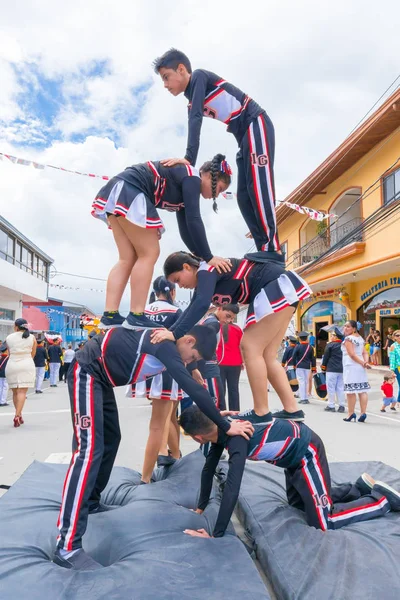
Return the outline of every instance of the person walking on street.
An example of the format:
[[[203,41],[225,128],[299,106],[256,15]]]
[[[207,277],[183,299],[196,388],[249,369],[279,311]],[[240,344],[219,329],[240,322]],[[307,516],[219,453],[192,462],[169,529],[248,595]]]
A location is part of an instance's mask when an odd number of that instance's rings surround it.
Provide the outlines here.
[[[15,320],[14,329],[14,333],[7,336],[6,341],[10,356],[6,368],[6,376],[9,387],[12,389],[14,406],[15,408],[14,427],[18,427],[24,423],[22,412],[25,403],[28,388],[34,386],[35,378],[35,367],[33,359],[35,355],[37,345],[35,337],[29,331],[28,324],[25,319],[19,318]]]
[[[308,332],[303,331],[299,333],[299,343],[294,349],[292,357],[292,364],[296,371],[296,375],[299,386],[299,395],[300,397],[299,404],[309,404],[308,393],[308,386],[310,371],[316,372],[316,360],[313,347],[308,342]]]
[[[3,345],[1,342],[0,347],[0,406],[8,406],[9,404],[7,401],[8,385],[5,373],[6,366],[8,361],[9,355],[7,347],[5,343]]]
[[[55,339],[53,344],[49,346],[48,350],[50,369],[50,387],[57,387],[57,383],[59,374],[60,367],[62,362],[62,350],[60,346],[61,340],[59,339],[56,341]]]
[[[345,338],[342,343],[344,391],[347,396],[348,408],[348,417],[343,420],[349,422],[356,419],[355,407],[357,393],[360,401],[361,414],[357,421],[361,422],[365,422],[367,416],[366,412],[368,401],[368,391],[370,388],[366,370],[371,368],[368,362],[368,356],[365,347],[364,340],[358,332],[359,324],[353,320],[348,320],[344,326],[344,334]]]
[[[395,373],[398,385],[398,394],[397,399],[398,407],[400,404],[400,329],[394,331],[393,334],[394,343],[391,347],[389,355],[390,365],[390,369]]]
[[[37,346],[36,353],[34,358],[34,362],[36,371],[35,392],[37,394],[42,394],[42,385],[45,373],[46,365],[49,359],[47,351],[44,345],[44,340],[40,338],[37,342]]]
[[[321,365],[321,370],[326,373],[326,379],[328,395],[328,405],[323,409],[327,412],[336,412],[335,405],[335,395],[339,404],[338,413],[345,413],[345,400],[343,376],[343,355],[341,346],[344,336],[338,327],[332,333],[332,340],[326,346]]]
[[[64,352],[63,377],[62,379],[66,382],[67,374],[70,366],[72,362],[75,357],[75,352],[72,348],[72,344],[68,344],[68,349]]]

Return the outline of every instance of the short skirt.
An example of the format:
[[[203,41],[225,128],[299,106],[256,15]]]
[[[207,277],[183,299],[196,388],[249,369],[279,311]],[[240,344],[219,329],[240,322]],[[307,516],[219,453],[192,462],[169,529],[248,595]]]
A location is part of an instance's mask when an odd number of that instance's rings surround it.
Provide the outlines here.
[[[125,181],[114,177],[100,190],[93,203],[91,212],[93,216],[102,220],[108,225],[108,216],[112,215],[125,218],[135,225],[147,229],[159,229],[162,234],[165,230],[163,222],[160,218],[157,210],[150,200],[140,189]]]
[[[290,307],[296,308],[298,303],[311,295],[312,291],[308,285],[300,276],[295,273],[287,270],[285,273],[280,275],[277,279],[270,282],[262,288],[249,305],[247,313],[245,328],[259,321],[270,314],[277,313],[285,308]]]
[[[131,397],[142,397],[150,399],[171,400],[175,402],[182,400],[182,391],[176,382],[167,371],[163,371],[163,372],[131,386]]]

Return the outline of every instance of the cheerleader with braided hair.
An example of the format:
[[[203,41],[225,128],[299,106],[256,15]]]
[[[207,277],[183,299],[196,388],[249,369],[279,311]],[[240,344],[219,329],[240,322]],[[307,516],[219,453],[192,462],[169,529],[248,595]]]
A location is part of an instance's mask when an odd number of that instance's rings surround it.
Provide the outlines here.
[[[92,214],[107,223],[112,230],[119,254],[119,260],[110,272],[107,283],[105,311],[101,320],[101,328],[106,328],[122,325],[129,329],[153,328],[154,324],[146,317],[144,311],[154,267],[159,255],[159,240],[165,228],[157,210],[162,209],[176,213],[179,231],[183,241],[190,251],[221,272],[227,272],[230,268],[230,261],[212,254],[208,243],[205,229],[200,212],[200,194],[206,199],[213,198],[215,211],[216,205],[215,199],[230,186],[232,172],[224,156],[219,154],[203,165],[199,171],[188,165],[178,165],[172,168],[164,166],[159,162],[150,162],[131,166],[111,179],[99,192],[92,206]],[[129,278],[131,287],[130,313],[126,319],[119,314],[119,305]]]

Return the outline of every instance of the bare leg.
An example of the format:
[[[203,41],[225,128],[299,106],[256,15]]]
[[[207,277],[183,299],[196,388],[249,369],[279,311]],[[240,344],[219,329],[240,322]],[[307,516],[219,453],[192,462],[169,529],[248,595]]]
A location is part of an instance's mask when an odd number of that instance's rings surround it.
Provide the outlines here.
[[[152,412],[149,429],[149,435],[146,447],[142,473],[142,481],[149,483],[154,467],[156,463],[162,440],[165,425],[170,407],[171,401],[166,401],[158,399],[152,399]]]
[[[171,415],[173,408],[174,404],[175,403],[171,402],[169,413],[167,416],[163,433],[162,440],[159,452],[160,455],[167,456],[168,454],[168,442],[170,429],[171,419]]]
[[[365,392],[359,394],[359,399],[361,412],[362,414],[366,413],[368,401],[368,394]]]
[[[15,388],[11,391],[13,391],[13,401],[15,409],[15,416],[21,416],[24,405],[26,400],[26,396],[28,388]]]
[[[109,215],[109,221],[118,250],[119,254],[119,260],[110,271],[107,282],[105,311],[115,311],[119,309],[121,299],[129,279],[133,267],[137,257],[133,245],[126,235],[119,222],[123,220],[123,217],[118,218],[113,215]]]
[[[280,342],[287,329],[287,324],[283,321],[282,327],[277,333],[275,338],[264,352],[264,359],[267,365],[268,379],[278,395],[284,407],[287,412],[296,412],[298,409],[297,401],[294,397],[292,389],[289,384],[285,370],[278,361],[274,350],[275,344]]]
[[[348,415],[349,417],[353,414],[355,410],[356,400],[356,394],[347,394],[348,411]]]
[[[171,413],[168,441],[169,449],[173,458],[180,459],[180,432],[179,425],[176,418],[176,409],[177,405],[174,401]]]
[[[269,413],[268,394],[268,366],[264,355],[268,350],[268,356],[273,356],[275,361],[278,348],[282,338],[282,331],[286,330],[294,311],[292,307],[288,307],[277,313],[272,314],[265,317],[255,324],[250,326],[244,333],[241,344],[241,349],[248,376],[249,382],[253,396],[254,410],[257,415],[261,416]],[[292,413],[297,407],[283,367],[279,366],[282,372],[282,379],[278,381],[270,381],[279,394],[276,383],[281,386],[281,394],[284,386],[283,379],[286,383],[286,392],[280,396],[285,409]]]
[[[144,229],[133,224],[125,219],[121,219],[121,227],[134,248],[137,258],[131,271],[130,277],[131,297],[130,308],[131,312],[138,313],[144,312],[147,298],[153,274],[154,267],[160,253],[158,231],[157,229]]]

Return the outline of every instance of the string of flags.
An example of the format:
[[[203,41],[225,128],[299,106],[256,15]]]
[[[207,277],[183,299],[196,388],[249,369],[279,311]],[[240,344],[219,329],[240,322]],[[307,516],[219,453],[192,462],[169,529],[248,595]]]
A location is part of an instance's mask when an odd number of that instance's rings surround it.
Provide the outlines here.
[[[71,286],[60,284],[49,284],[50,287],[56,288],[60,290],[85,291],[96,292],[101,293],[105,293],[105,290],[101,289],[93,288],[86,288]],[[191,302],[187,300],[175,300],[175,304],[182,306],[186,306]],[[69,314],[67,313],[58,311],[51,309],[54,312],[59,312],[59,314]],[[75,313],[69,316],[77,316]]]
[[[336,214],[327,213],[314,209],[285,201],[277,201],[276,206],[283,205],[287,206],[293,210],[296,210],[298,213],[307,215],[310,219],[318,221],[322,221],[325,219],[337,218]],[[221,193],[221,196],[227,199],[233,199],[237,195],[233,192],[228,192],[230,191]]]
[[[91,173],[86,173],[48,164],[40,163],[30,160],[23,159],[12,155],[0,152],[0,160],[7,160],[14,164],[26,166],[31,166],[36,169],[41,169],[50,168],[77,175],[105,180],[107,181],[111,178],[106,175],[99,175]],[[305,214],[312,220],[320,221],[336,217],[338,215],[326,213],[307,207],[302,206],[285,201],[278,201],[277,206],[283,204],[294,210],[295,210],[301,214]],[[227,191],[220,195],[226,199],[231,199],[237,195],[232,192]]]
[[[104,180],[110,180],[109,176],[105,176],[98,175],[91,173],[86,173],[52,165],[48,164],[38,163],[31,160],[27,160],[7,154],[0,152],[0,160],[6,159],[12,163],[25,166],[31,166],[37,169],[41,169],[50,168],[78,175],[94,178],[98,178]]]

